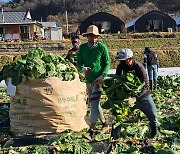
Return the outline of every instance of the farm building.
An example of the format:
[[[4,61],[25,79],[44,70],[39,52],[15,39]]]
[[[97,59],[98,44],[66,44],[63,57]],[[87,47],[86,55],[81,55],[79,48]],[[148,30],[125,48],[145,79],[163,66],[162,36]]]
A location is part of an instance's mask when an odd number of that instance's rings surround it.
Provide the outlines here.
[[[159,32],[176,31],[176,23],[174,19],[168,15],[162,12],[155,10],[154,10],[147,13],[136,18],[128,23],[126,23],[125,27],[127,28],[128,32]]]
[[[43,26],[42,37],[47,40],[62,40],[62,29],[61,25],[56,22],[41,22],[42,26]]]
[[[103,34],[104,33],[117,33],[119,30],[121,33],[124,29],[125,25],[125,23],[117,17],[111,14],[104,12],[100,12],[95,14],[94,14],[85,19],[80,25],[79,28],[80,34],[81,34],[87,31],[88,26],[92,25],[92,24],[97,26],[99,30],[99,33]]]
[[[0,40],[20,40],[33,39],[35,33],[39,35],[41,35],[41,24],[36,21],[33,21],[31,18],[30,12],[29,11],[25,12],[9,12],[5,11],[4,13],[3,9],[0,13]]]
[[[176,17],[175,19],[176,23],[176,31],[179,32],[180,32],[180,17]]]

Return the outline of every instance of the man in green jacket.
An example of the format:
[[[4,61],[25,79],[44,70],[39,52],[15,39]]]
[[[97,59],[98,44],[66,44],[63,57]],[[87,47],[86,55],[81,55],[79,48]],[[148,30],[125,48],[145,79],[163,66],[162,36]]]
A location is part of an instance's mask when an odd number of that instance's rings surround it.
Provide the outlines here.
[[[101,131],[101,133],[103,133],[109,129],[109,127],[106,122],[104,118],[103,112],[99,102],[101,95],[101,91],[99,91],[99,85],[102,83],[103,79],[107,74],[110,67],[110,59],[107,47],[106,45],[98,41],[99,31],[96,25],[90,25],[87,30],[87,32],[82,34],[82,35],[87,37],[88,41],[88,42],[81,45],[78,54],[77,59],[77,63],[78,69],[83,71],[85,75],[87,88],[88,92],[89,101],[91,108],[91,113],[90,117],[91,123],[90,128],[86,134],[83,135],[88,139],[91,140],[93,136],[93,131],[95,126],[98,119],[99,118],[102,123],[103,127]]]

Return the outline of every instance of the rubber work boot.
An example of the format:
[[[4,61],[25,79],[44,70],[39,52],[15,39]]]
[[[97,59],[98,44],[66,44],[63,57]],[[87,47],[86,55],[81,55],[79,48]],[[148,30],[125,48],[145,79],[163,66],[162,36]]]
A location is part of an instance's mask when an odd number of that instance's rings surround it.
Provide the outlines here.
[[[112,128],[111,133],[111,137],[115,140],[119,139],[120,137],[120,133],[122,125],[121,124],[119,125],[114,129],[112,125]]]
[[[100,132],[101,134],[102,132],[102,134],[107,132],[110,128],[108,124],[107,123],[103,123],[103,126],[101,131]]]
[[[149,80],[150,91],[151,90],[153,90],[153,80]]]
[[[153,80],[154,87],[152,88],[155,90],[157,90],[157,80]]]
[[[158,127],[155,125],[149,125],[150,133],[150,134],[149,138],[153,138],[157,135],[158,131]]]
[[[83,137],[89,140],[92,140],[93,138],[93,134],[94,134],[93,130],[90,129],[87,131],[88,132],[84,134]]]

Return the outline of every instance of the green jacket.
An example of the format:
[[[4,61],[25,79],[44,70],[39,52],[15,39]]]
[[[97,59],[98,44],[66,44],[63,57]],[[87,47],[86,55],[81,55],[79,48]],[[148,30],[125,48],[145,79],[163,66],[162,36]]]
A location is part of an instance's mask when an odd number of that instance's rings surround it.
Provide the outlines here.
[[[82,44],[78,52],[77,59],[77,63],[78,69],[82,70],[82,67],[90,67],[91,69],[91,71],[90,76],[86,77],[87,84],[88,83],[93,83],[101,74],[106,75],[108,73],[110,66],[110,59],[107,47],[106,45],[100,42],[97,43],[99,44],[95,47],[91,49],[88,47],[87,43]]]

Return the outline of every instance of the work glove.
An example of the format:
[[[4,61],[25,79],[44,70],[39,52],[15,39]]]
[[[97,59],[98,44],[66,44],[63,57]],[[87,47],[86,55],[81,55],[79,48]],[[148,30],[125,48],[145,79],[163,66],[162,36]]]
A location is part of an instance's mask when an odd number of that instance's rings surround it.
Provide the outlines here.
[[[95,80],[101,83],[103,82],[104,78],[104,77],[105,76],[101,75]]]
[[[96,83],[97,81],[99,85],[102,85],[104,78],[104,77],[105,76],[101,75],[95,80]]]
[[[87,77],[90,75],[91,69],[90,67],[82,67],[82,71],[85,75]]]
[[[103,74],[102,76],[101,74],[93,83],[93,84],[98,83],[96,85],[98,89],[98,90],[102,92],[103,91],[102,86],[104,78]]]

